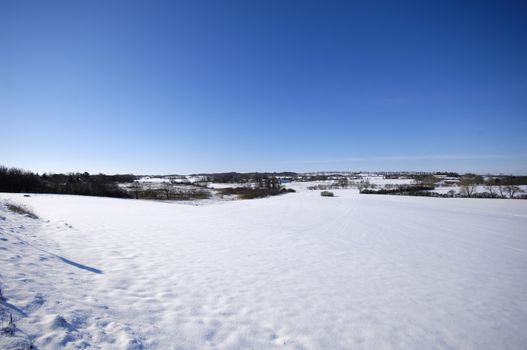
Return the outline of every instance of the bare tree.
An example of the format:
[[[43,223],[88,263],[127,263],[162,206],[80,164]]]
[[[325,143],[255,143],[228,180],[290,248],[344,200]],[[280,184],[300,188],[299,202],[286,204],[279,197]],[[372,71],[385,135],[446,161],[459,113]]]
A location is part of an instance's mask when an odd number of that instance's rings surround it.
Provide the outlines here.
[[[476,193],[478,181],[479,180],[477,176],[471,174],[467,174],[462,177],[461,178],[459,183],[460,185],[460,191],[462,195],[469,197],[471,197]]]
[[[494,185],[490,183],[489,182],[486,186],[486,188],[491,196],[491,197],[495,197],[497,194],[496,195],[496,190]]]
[[[519,186],[511,184],[507,184],[509,185],[505,185],[504,188],[505,192],[507,193],[509,198],[514,198],[515,194],[522,192],[523,192]]]
[[[506,198],[505,184],[504,186],[503,183],[500,183],[498,186],[498,190],[500,198]]]
[[[135,199],[139,199],[139,194],[142,188],[140,183],[136,180],[135,180],[132,185],[131,187],[132,191],[134,194]]]
[[[371,183],[370,183],[368,179],[364,180],[362,180],[358,183],[357,187],[359,191],[360,192],[361,192],[370,188],[371,187],[373,187]]]
[[[486,188],[492,197],[498,197],[505,198],[505,193],[503,179],[496,177],[492,178],[490,178],[485,181],[486,187]]]
[[[342,177],[340,178],[339,178],[338,182],[338,186],[341,188],[347,188],[349,185],[349,179],[346,177]]]
[[[166,196],[166,199],[169,200],[170,198],[170,193],[172,188],[172,184],[169,182],[164,182],[162,185],[162,189]]]

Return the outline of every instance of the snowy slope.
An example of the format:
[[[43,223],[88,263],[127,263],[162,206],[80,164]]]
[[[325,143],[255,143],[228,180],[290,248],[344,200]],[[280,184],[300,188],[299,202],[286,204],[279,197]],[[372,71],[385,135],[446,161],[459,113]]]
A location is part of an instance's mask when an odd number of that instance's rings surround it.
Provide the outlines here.
[[[42,349],[63,347],[175,349],[351,349],[439,349],[524,348],[527,340],[524,328],[527,323],[527,201],[511,200],[453,199],[371,195],[359,195],[353,190],[334,191],[336,198],[322,198],[318,191],[307,191],[259,200],[235,201],[203,206],[192,206],[157,202],[75,196],[0,194],[0,200],[11,199],[31,206],[42,219],[34,220],[1,210],[0,233],[8,241],[1,241],[1,284],[9,305],[3,304],[3,309],[19,308],[16,325]]]
[[[7,211],[5,205],[0,204],[0,282],[5,300],[0,301],[0,315],[5,325],[10,313],[16,323],[16,333],[12,336],[0,336],[0,349],[25,349],[32,345],[39,349],[49,349],[62,348],[75,349],[91,347],[101,348],[142,349],[140,337],[109,308],[102,299],[87,290],[93,286],[102,273],[100,270],[80,263],[74,256],[66,256],[50,234],[70,234],[75,231],[70,224],[61,220],[51,222],[29,218]]]

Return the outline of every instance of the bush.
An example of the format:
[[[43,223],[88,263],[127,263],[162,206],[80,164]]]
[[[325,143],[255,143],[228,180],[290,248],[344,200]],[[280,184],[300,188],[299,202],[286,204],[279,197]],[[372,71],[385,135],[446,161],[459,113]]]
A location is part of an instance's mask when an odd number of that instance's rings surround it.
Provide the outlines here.
[[[398,195],[421,196],[433,196],[433,192],[427,192],[435,189],[435,186],[415,185],[398,185],[394,188],[390,189],[382,189],[376,190],[364,189],[359,192],[362,194],[379,194]]]
[[[262,188],[240,187],[234,188],[225,188],[217,190],[223,195],[237,195],[239,199],[249,199],[262,198],[286,193],[297,192],[293,189],[288,189],[282,188],[277,191],[273,188]]]
[[[192,200],[209,199],[211,196],[209,191],[181,191],[183,192],[178,192],[174,194],[174,200]]]
[[[163,189],[150,189],[134,189],[133,192],[136,199],[161,200],[190,200],[209,199],[211,195],[208,190],[196,189],[192,189],[182,190],[172,189],[168,192]]]
[[[280,191],[280,193],[296,193],[296,190],[295,190],[291,188],[282,188]]]
[[[246,187],[237,187],[235,188],[224,188],[219,190],[222,195],[237,195],[241,199],[250,199],[268,197],[271,193],[263,189]]]
[[[322,191],[321,194],[321,196],[326,197],[334,197],[334,193],[329,191]]]

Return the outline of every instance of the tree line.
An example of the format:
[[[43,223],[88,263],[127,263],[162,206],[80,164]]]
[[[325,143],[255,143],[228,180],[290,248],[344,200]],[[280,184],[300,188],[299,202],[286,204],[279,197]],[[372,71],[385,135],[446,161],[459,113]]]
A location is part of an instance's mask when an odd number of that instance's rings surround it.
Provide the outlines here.
[[[189,176],[198,176],[203,177],[205,182],[228,183],[252,183],[257,181],[262,178],[291,177],[289,178],[295,177],[299,174],[292,172],[261,172],[263,173],[255,172],[245,173],[231,172],[226,173],[211,173],[193,174]]]
[[[41,174],[35,173],[16,168],[9,168],[4,166],[0,166],[0,192],[13,192],[18,193],[22,192],[39,193],[71,194],[93,196],[101,196],[123,198],[131,198],[130,194],[118,186],[119,183],[133,182],[135,179],[135,175],[110,175],[100,174],[92,175],[86,172],[82,173],[54,174]]]
[[[478,195],[478,186],[484,186],[487,196],[491,198],[514,198],[523,191],[519,186],[526,184],[527,177],[523,176],[506,176],[489,178],[486,180],[481,176],[473,174],[466,174],[460,178],[460,183],[459,181],[461,195],[468,197],[474,197]]]

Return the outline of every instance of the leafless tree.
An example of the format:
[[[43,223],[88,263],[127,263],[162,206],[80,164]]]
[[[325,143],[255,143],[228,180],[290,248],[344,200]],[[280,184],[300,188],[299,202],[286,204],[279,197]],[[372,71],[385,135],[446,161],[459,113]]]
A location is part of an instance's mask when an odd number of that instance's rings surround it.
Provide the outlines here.
[[[500,183],[498,186],[498,190],[500,198],[506,198],[506,196],[505,185],[504,185]]]
[[[132,191],[134,194],[135,199],[139,199],[139,194],[142,188],[141,184],[138,181],[134,181],[131,187]]]
[[[172,184],[169,182],[164,182],[162,185],[162,189],[165,194],[167,200],[171,199],[170,198],[170,193],[172,188]]]
[[[472,175],[464,175],[460,180],[460,191],[462,195],[469,197],[471,197],[476,193],[478,181],[477,177]]]
[[[369,180],[364,181],[364,179],[357,184],[357,187],[360,193],[361,192],[364,190],[366,190],[372,186],[369,181]]]
[[[338,186],[342,188],[347,188],[349,184],[349,179],[346,177],[341,177],[338,181]]]
[[[489,184],[486,185],[486,188],[491,196],[494,197],[497,195],[496,192],[495,186],[494,185],[489,183]]]
[[[504,190],[507,194],[509,198],[514,198],[515,194],[523,192],[520,187],[516,185],[509,184],[502,187],[504,187]]]

